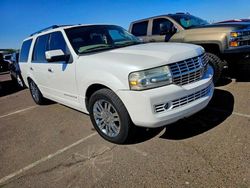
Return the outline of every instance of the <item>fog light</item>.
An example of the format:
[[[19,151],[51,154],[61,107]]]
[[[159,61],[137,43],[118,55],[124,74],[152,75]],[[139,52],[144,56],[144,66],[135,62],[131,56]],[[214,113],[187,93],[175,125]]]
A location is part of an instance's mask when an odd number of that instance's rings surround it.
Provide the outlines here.
[[[164,107],[165,111],[166,110],[169,108],[169,104],[167,102]]]

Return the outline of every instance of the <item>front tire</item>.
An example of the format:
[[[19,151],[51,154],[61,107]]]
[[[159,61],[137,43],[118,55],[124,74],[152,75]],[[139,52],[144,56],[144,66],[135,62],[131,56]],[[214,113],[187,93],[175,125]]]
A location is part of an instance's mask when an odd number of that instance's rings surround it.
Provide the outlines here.
[[[108,89],[102,89],[95,92],[91,97],[89,103],[89,111],[91,120],[93,125],[98,133],[105,139],[109,141],[117,144],[121,144],[125,143],[128,139],[131,133],[133,128],[133,124],[127,111],[126,108],[118,96],[112,91]]]
[[[214,84],[216,84],[218,82],[222,75],[222,73],[225,63],[221,58],[216,55],[212,53],[207,53],[208,59],[209,59],[209,63],[212,67],[214,72],[213,79]]]
[[[29,83],[29,87],[31,95],[33,99],[36,104],[41,105],[45,103],[45,99],[40,91],[38,87],[35,83],[35,82],[31,80]]]

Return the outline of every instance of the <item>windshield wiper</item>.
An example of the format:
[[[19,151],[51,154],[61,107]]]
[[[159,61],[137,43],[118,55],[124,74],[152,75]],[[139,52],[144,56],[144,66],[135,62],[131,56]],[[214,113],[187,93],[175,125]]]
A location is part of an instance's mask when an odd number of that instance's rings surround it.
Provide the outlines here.
[[[100,46],[89,48],[85,50],[84,49],[81,53],[80,51],[79,54],[83,54],[86,53],[99,51],[106,50],[114,48],[115,47],[110,45],[108,46]]]
[[[115,44],[116,47],[121,47],[133,45],[141,44],[141,42],[133,41],[127,41],[119,44]]]

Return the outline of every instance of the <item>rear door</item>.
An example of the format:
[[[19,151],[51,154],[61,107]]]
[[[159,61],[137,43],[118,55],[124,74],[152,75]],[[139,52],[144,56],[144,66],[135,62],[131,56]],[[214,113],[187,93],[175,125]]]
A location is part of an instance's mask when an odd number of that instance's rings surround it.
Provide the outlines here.
[[[36,39],[33,51],[32,56],[31,62],[29,68],[30,75],[33,80],[38,86],[40,90],[46,98],[49,92],[48,83],[49,83],[48,76],[48,70],[47,72],[48,67],[48,63],[45,57],[45,51],[47,50],[47,46],[49,39],[50,34],[47,34],[39,36]]]
[[[79,103],[78,102],[78,96],[76,83],[75,72],[75,63],[73,60],[62,33],[63,32],[58,31],[50,34],[50,36],[48,44],[48,50],[62,50],[65,54],[70,55],[70,60],[67,62],[63,61],[51,62],[47,63],[47,75],[49,91],[50,96],[56,100],[63,103],[64,104],[74,107],[78,107]]]
[[[132,34],[141,39],[145,42],[150,42],[148,36],[149,26],[149,22],[150,21],[146,20],[144,21],[133,23],[130,29]]]

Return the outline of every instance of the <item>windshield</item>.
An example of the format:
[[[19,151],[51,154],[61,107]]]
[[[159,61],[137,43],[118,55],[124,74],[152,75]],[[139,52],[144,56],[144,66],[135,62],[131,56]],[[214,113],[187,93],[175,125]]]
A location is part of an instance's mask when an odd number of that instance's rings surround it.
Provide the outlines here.
[[[170,17],[172,18],[181,25],[184,29],[188,29],[197,27],[209,24],[208,22],[200,18],[190,15],[185,14],[181,14],[179,15],[171,15]]]
[[[95,25],[93,26],[84,26],[76,27],[68,29],[65,29],[66,34],[72,46],[77,54],[81,54],[100,51],[117,48],[122,47],[139,44],[140,42],[137,38],[121,27],[112,25]]]

